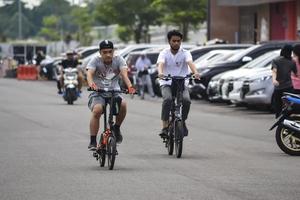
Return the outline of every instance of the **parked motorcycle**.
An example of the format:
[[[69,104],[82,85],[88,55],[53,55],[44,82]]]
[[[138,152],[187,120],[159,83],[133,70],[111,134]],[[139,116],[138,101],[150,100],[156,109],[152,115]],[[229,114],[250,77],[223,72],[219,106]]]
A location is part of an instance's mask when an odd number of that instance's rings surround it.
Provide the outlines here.
[[[75,68],[67,68],[63,70],[64,74],[63,75],[64,79],[63,96],[64,100],[68,102],[67,103],[71,105],[75,101],[76,101],[79,95],[78,84],[78,70]]]
[[[300,117],[299,113],[300,103],[300,95],[298,95],[290,93],[284,93],[284,96],[282,98],[283,103],[283,107],[281,113],[276,123],[274,123],[270,130],[272,130],[276,127],[277,127],[275,137],[276,137],[276,141],[280,149],[287,154],[295,156],[300,156]]]

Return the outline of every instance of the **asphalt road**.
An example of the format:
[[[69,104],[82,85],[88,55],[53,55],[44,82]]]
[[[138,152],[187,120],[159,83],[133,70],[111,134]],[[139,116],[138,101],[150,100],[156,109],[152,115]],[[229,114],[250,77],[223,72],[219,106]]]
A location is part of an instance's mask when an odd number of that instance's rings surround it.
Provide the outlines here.
[[[89,138],[88,128],[90,113],[87,107],[87,92],[72,106],[66,104],[61,97],[56,94],[56,87],[54,82],[30,81],[18,81],[14,79],[0,79],[0,200],[7,200],[81,200],[85,199],[122,200],[161,200],[197,199],[206,200],[290,200],[300,199],[300,167],[299,158],[289,156],[280,151],[275,142],[274,133],[267,131],[273,122],[273,115],[265,111],[249,110],[242,107],[234,107],[222,104],[211,104],[201,101],[193,101],[192,107],[187,124],[189,128],[189,136],[185,138],[182,158],[178,159],[173,156],[168,156],[161,140],[157,135],[160,129],[160,116],[161,98],[143,100],[126,98],[128,105],[128,114],[121,129],[125,140],[118,147],[119,154],[116,161],[114,170],[110,171],[107,167],[101,168],[87,149]]]

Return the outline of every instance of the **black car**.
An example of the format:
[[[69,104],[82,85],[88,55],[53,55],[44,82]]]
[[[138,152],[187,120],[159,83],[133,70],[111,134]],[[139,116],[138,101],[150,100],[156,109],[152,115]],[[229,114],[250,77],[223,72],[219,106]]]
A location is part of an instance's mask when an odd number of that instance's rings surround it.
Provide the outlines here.
[[[225,62],[212,64],[198,72],[201,74],[201,80],[196,80],[194,81],[192,86],[190,86],[190,93],[195,93],[199,94],[203,97],[206,98],[207,95],[206,88],[208,84],[212,77],[223,72],[230,70],[236,69],[240,67],[246,63],[267,52],[269,51],[278,49],[283,47],[284,45],[289,44],[293,44],[296,42],[294,41],[276,41],[272,42],[269,42],[256,45],[254,45],[238,53],[231,57]]]
[[[240,49],[244,49],[248,48],[252,46],[251,44],[214,44],[216,45],[212,45],[196,47],[190,50],[192,57],[194,61],[200,57],[201,56],[211,51],[212,50],[231,50]]]

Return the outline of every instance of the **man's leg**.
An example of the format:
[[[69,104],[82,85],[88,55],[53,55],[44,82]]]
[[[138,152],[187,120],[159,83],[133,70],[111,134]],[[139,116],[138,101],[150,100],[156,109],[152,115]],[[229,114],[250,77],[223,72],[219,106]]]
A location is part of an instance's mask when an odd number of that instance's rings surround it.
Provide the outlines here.
[[[81,92],[82,87],[83,83],[83,78],[84,80],[82,72],[79,72],[78,75],[78,90]]]
[[[114,128],[116,139],[118,143],[121,143],[123,139],[122,135],[120,131],[120,127],[126,116],[127,110],[127,105],[125,101],[123,100],[122,100],[120,108],[120,112],[119,113],[116,117],[116,122],[114,126]]]
[[[188,130],[186,126],[186,123],[185,122],[188,116],[190,108],[191,101],[190,99],[190,95],[188,91],[188,89],[186,86],[185,89],[183,91],[183,101],[182,116],[184,132],[184,135],[187,136],[188,134]]]
[[[169,117],[171,108],[172,100],[172,94],[171,87],[169,86],[161,86],[161,91],[163,100],[162,105],[161,119],[162,121],[162,130],[160,134],[158,134],[162,137],[166,137],[167,133],[167,129],[169,124]]]
[[[149,74],[147,74],[145,78],[147,79],[145,80],[147,85],[149,95],[152,97],[156,96],[155,95],[153,89],[152,82],[151,78]]]
[[[58,94],[63,94],[62,90],[64,85],[64,82],[63,75],[61,74],[58,81],[57,82]]]
[[[90,143],[88,148],[91,150],[95,150],[97,145],[96,139],[98,131],[99,131],[100,123],[100,118],[103,111],[103,106],[101,104],[97,104],[93,106],[92,115],[90,121]]]

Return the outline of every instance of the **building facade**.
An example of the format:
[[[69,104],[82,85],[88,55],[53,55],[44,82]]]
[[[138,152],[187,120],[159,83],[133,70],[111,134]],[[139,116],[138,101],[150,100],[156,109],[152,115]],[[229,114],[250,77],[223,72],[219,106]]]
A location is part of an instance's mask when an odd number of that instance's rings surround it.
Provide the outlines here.
[[[208,14],[208,31],[207,38],[210,39],[218,38],[226,40],[231,43],[254,43],[273,40],[298,40],[300,37],[300,0],[222,0],[208,0],[209,9]]]

